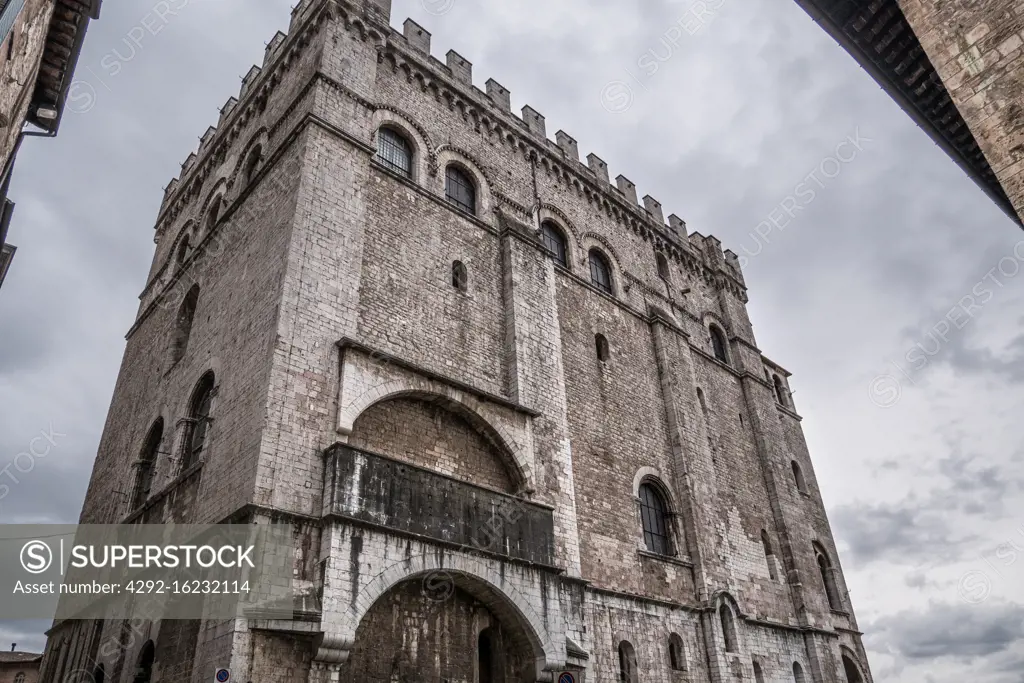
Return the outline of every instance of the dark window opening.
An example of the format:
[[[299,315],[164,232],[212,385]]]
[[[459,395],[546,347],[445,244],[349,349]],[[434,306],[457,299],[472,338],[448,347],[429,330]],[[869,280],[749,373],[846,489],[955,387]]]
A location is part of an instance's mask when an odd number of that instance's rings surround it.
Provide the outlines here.
[[[724,334],[721,329],[713,325],[709,327],[712,344],[713,352],[716,359],[724,363],[728,363],[726,339]]]
[[[720,608],[719,612],[726,652],[733,653],[738,652],[738,645],[734,617],[731,610],[728,606],[723,604]]]
[[[468,287],[468,274],[466,266],[460,261],[454,261],[452,267],[452,286],[460,292],[466,292]]]
[[[835,610],[840,610],[842,606],[839,596],[839,592],[835,580],[835,573],[830,560],[824,549],[815,543],[815,548],[816,560],[824,589],[830,609]]]
[[[558,227],[550,221],[544,221],[541,227],[541,240],[547,250],[551,256],[557,263],[563,267],[568,267],[567,252],[567,241],[564,235]]]
[[[807,493],[806,481],[799,465],[796,461],[792,461],[791,464],[794,480],[795,483],[799,492],[803,493]]]
[[[155,647],[152,640],[148,640],[144,645],[140,654],[135,674],[133,679],[133,683],[150,683],[152,676],[152,671],[155,659]]]
[[[669,645],[670,665],[672,670],[681,671],[687,671],[687,666],[685,648],[681,637],[674,633],[670,635]]]
[[[769,536],[766,530],[762,530],[761,534],[761,538],[768,567],[771,580],[776,580],[778,579],[776,566],[775,565],[774,553]]]
[[[595,337],[596,351],[599,361],[604,362],[608,361],[610,357],[610,349],[609,344],[605,336],[601,334],[597,334]]]
[[[498,679],[496,675],[495,668],[496,657],[495,646],[492,629],[488,628],[480,633],[478,639],[478,679],[479,683],[495,683]]]
[[[843,654],[842,659],[844,668],[844,672],[848,683],[864,683],[864,680],[856,663],[847,655]]]
[[[215,228],[220,219],[220,214],[222,201],[222,197],[218,196],[213,199],[213,200],[208,213],[206,229],[208,232]]]
[[[381,128],[378,133],[378,147],[376,159],[391,170],[407,178],[412,178],[412,148],[405,138],[395,131],[389,128]]]
[[[252,181],[262,165],[263,159],[263,151],[261,145],[257,145],[250,153],[246,161],[243,172],[244,180],[244,184],[248,185]]]
[[[753,669],[754,673],[755,683],[765,683],[764,675],[763,674],[762,669],[759,663],[755,661],[753,664]]]
[[[191,436],[187,444],[182,470],[190,468],[201,460],[208,438],[214,388],[214,373],[207,373],[200,382],[193,399],[189,415],[192,421],[191,428]]]
[[[789,405],[785,397],[785,388],[781,379],[778,375],[773,375],[773,382],[777,400],[780,405],[787,406]]]
[[[642,484],[639,489],[641,519],[645,545],[648,551],[662,555],[670,555],[670,542],[667,507],[663,497],[652,484]]]
[[[455,166],[448,166],[446,173],[446,200],[468,213],[476,215],[476,186],[466,173]]]
[[[795,683],[805,683],[805,680],[803,670],[801,666],[798,662],[794,662],[793,667],[793,674]]]
[[[665,280],[669,280],[670,273],[668,260],[664,254],[659,252],[656,256],[658,273],[661,278]]]
[[[148,500],[151,490],[153,475],[163,436],[163,419],[158,419],[149,432],[139,460],[136,464],[136,481],[131,502],[130,509],[135,510]]]
[[[592,284],[602,291],[608,294],[613,294],[611,274],[611,268],[607,259],[601,252],[596,249],[592,249],[589,253],[591,280]]]
[[[182,267],[189,256],[191,252],[190,243],[190,238],[187,234],[182,237],[177,250],[176,257],[176,264],[178,268]]]
[[[185,355],[190,337],[196,311],[198,305],[199,285],[194,285],[186,295],[178,311],[175,321],[175,326],[171,342],[171,357],[172,363],[178,363]]]
[[[618,647],[619,661],[619,677],[620,683],[639,683],[637,660],[635,650],[631,644],[627,641],[622,641]]]

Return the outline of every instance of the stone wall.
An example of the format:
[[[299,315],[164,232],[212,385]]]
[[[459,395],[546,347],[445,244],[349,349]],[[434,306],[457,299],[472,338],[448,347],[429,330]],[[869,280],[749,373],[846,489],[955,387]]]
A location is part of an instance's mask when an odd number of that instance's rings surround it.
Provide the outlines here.
[[[901,8],[982,150],[1020,217],[1024,220],[1024,82],[1024,6],[1014,0],[961,0],[957,2],[935,2],[927,0],[898,0]]]

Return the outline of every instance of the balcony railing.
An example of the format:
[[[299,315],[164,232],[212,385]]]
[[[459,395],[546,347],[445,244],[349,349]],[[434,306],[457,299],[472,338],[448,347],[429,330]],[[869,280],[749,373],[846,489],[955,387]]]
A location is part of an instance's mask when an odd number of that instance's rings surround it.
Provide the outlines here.
[[[339,444],[325,450],[325,515],[345,518],[529,562],[551,566],[553,562],[553,515],[549,508],[447,477],[432,471]]]

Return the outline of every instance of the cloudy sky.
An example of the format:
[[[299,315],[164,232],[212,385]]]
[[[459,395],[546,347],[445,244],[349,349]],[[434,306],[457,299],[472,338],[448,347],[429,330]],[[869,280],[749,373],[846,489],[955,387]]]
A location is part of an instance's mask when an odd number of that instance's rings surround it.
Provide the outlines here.
[[[1024,678],[1024,458],[1021,418],[1024,371],[1024,236],[792,0],[712,0],[713,16],[697,17],[688,1],[552,0],[395,0],[393,26],[411,16],[433,32],[436,57],[453,47],[473,62],[478,86],[491,76],[511,90],[515,110],[528,103],[547,116],[549,131],[564,129],[579,141],[582,154],[595,153],[699,232],[712,233],[748,261],[745,270],[758,343],[767,355],[794,372],[792,383],[877,681],[900,683],[1020,683]],[[152,230],[162,191],[276,31],[287,27],[291,1],[175,0],[180,12],[161,21],[146,3],[105,3],[102,20],[92,25],[78,73],[77,96],[56,140],[28,139],[20,156],[11,190],[18,207],[9,240],[20,247],[0,298],[0,471],[44,432],[55,443],[45,455],[7,470],[18,478],[0,504],[0,522],[75,522],[78,514],[129,328],[152,256]],[[0,641],[41,648],[40,624],[0,624]]]

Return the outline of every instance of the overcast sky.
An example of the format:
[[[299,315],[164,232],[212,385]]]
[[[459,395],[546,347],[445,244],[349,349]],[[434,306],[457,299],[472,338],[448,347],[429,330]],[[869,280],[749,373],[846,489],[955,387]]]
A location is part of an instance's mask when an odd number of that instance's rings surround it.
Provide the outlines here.
[[[792,0],[708,0],[714,15],[697,17],[688,2],[599,0],[395,0],[393,26],[410,16],[433,32],[435,57],[453,48],[474,63],[478,87],[491,76],[511,90],[514,110],[528,103],[547,117],[549,132],[564,129],[578,140],[582,155],[593,152],[672,211],[747,259],[745,271],[757,340],[764,353],[793,372],[792,385],[877,681],[900,683],[1024,682],[1024,454],[1021,390],[1024,380],[1024,235]],[[287,28],[292,1],[176,0],[180,13],[160,21],[145,3],[104,3],[102,19],[91,26],[77,74],[81,83],[56,140],[28,139],[18,160],[11,195],[18,204],[9,240],[20,247],[0,296],[0,471],[37,436],[48,432],[56,445],[19,477],[0,505],[0,522],[76,522],[123,351],[153,252],[153,226],[164,186],[168,183],[276,31]],[[43,643],[39,623],[0,626],[0,640],[39,649]]]

